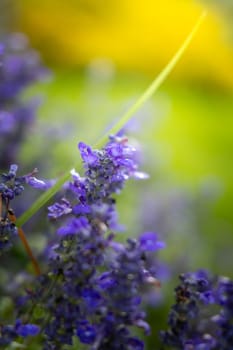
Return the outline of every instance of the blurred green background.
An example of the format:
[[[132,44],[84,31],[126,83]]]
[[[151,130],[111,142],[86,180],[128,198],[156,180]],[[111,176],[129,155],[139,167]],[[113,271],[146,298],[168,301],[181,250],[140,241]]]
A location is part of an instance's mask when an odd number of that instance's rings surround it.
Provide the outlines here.
[[[170,59],[189,32],[203,9],[209,10],[207,18],[185,54],[163,86],[149,102],[139,111],[126,128],[132,142],[138,145],[141,168],[150,174],[150,181],[130,183],[119,199],[120,221],[128,227],[127,234],[136,235],[143,230],[155,230],[167,243],[167,248],[161,255],[164,261],[172,264],[171,273],[178,273],[201,267],[210,268],[213,272],[233,277],[232,267],[233,225],[232,205],[233,201],[233,73],[233,30],[231,23],[233,10],[230,1],[204,1],[180,0],[158,1],[146,0],[142,2],[130,0],[69,0],[1,1],[5,20],[2,24],[2,32],[19,31],[26,33],[32,46],[40,52],[43,60],[53,71],[53,79],[31,89],[28,94],[43,96],[43,103],[39,109],[38,124],[29,136],[21,155],[21,161],[25,164],[42,157],[46,162],[47,169],[43,176],[57,177],[77,162],[77,141],[93,143],[113,124],[144,90]],[[168,293],[166,285],[161,289],[164,294]],[[150,349],[154,344],[151,339]],[[177,282],[171,281],[172,286]]]

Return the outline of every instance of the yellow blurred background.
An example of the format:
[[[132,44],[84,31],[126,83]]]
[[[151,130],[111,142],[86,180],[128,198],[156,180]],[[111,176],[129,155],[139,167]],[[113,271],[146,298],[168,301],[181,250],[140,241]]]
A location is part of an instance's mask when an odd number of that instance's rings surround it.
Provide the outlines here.
[[[33,45],[41,51],[48,61],[54,64],[77,66],[84,66],[97,59],[110,60],[118,69],[143,72],[149,74],[156,74],[168,61],[175,52],[189,32],[202,11],[207,8],[208,17],[180,63],[176,68],[172,76],[177,79],[200,80],[206,81],[223,86],[233,88],[233,49],[229,41],[226,22],[216,7],[206,5],[199,1],[189,0],[174,0],[164,1],[146,0],[142,1],[128,0],[39,0],[21,0],[15,2],[16,28],[28,34]]]

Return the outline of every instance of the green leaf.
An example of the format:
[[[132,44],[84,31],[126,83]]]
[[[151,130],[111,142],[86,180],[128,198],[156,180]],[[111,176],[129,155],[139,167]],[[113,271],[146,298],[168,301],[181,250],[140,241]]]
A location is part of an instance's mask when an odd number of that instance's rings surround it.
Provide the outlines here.
[[[165,67],[161,72],[154,80],[151,84],[144,92],[120,119],[94,146],[96,148],[101,148],[107,143],[109,134],[116,134],[145,103],[146,103],[162,84],[176,65],[184,53],[193,38],[198,30],[206,15],[204,11],[197,21],[192,30],[176,53]],[[58,192],[64,183],[70,179],[70,170],[59,179],[55,185],[46,192],[40,196],[26,212],[22,214],[20,218],[17,220],[16,224],[19,228],[25,223],[42,207]],[[74,167],[77,168],[81,165],[81,161]]]

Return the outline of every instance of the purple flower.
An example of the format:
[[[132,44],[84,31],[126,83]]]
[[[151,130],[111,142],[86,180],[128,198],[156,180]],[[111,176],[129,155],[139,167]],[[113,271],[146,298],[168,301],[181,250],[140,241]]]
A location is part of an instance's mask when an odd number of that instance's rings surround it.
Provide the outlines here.
[[[8,111],[4,110],[0,110],[0,133],[3,134],[9,134],[11,132],[15,125],[15,119],[13,115]]]
[[[143,350],[144,348],[144,343],[140,340],[139,339],[134,337],[135,338],[131,337],[133,338],[129,338],[126,344],[127,344],[129,350]]]
[[[38,335],[40,331],[40,327],[34,324],[23,324],[21,320],[17,319],[15,323],[15,325],[0,326],[0,346],[3,345],[5,346],[10,344],[14,341],[15,341],[18,336],[25,337],[23,338],[30,336],[34,336]]]
[[[49,207],[49,217],[58,219],[65,214],[69,215],[67,219],[57,231],[59,240],[53,247],[53,251],[50,255],[48,274],[44,276],[45,283],[40,287],[46,290],[50,290],[50,284],[55,284],[45,301],[36,298],[36,304],[46,309],[48,321],[44,330],[44,349],[50,349],[72,344],[72,337],[76,335],[83,344],[92,345],[94,350],[120,349],[124,343],[125,349],[143,349],[143,342],[134,336],[134,328],[142,328],[147,336],[150,328],[146,321],[146,315],[142,310],[142,287],[153,288],[156,277],[157,262],[154,258],[154,251],[164,246],[153,233],[146,233],[138,239],[128,239],[125,244],[116,242],[113,230],[119,229],[118,218],[116,208],[116,201],[113,197],[113,193],[119,193],[128,179],[138,175],[137,164],[134,158],[135,150],[128,144],[126,139],[121,137],[111,137],[107,145],[102,150],[94,150],[83,143],[79,143],[79,148],[84,164],[85,174],[83,178],[72,169],[73,180],[66,188],[66,198]]]
[[[40,331],[40,327],[34,324],[23,324],[22,325],[21,320],[17,320],[16,323],[15,330],[16,328],[16,333],[20,336],[25,337],[32,336],[36,336]]]
[[[26,178],[26,182],[32,187],[38,189],[40,189],[45,190],[49,188],[49,185],[45,182],[36,178],[37,177],[30,176]]]
[[[48,207],[48,212],[49,210],[48,216],[51,218],[56,219],[64,215],[66,215],[72,212],[72,207],[69,201],[64,198],[63,198],[60,203],[57,202],[52,205]]]
[[[83,299],[85,300],[85,302],[89,308],[92,308],[92,310],[101,304],[103,299],[102,298],[100,294],[100,293],[95,290],[91,288],[84,288],[81,294]]]
[[[70,220],[66,225],[58,229],[57,233],[60,235],[67,235],[72,234],[70,235],[79,234],[81,230],[82,231],[84,232],[88,231],[89,227],[90,227],[88,222],[87,218],[83,217],[78,217],[80,218],[75,218]]]
[[[75,205],[72,209],[73,213],[77,215],[82,215],[89,214],[91,211],[90,207],[87,205],[82,204],[79,204]]]
[[[1,174],[0,183],[0,193],[4,201],[15,199],[15,196],[20,196],[24,189],[24,184],[28,184],[33,187],[37,189],[46,189],[50,186],[43,181],[38,179],[37,179],[33,176],[34,174],[37,170],[36,169],[31,173],[30,174],[18,177],[16,175],[18,168],[17,164],[12,164],[8,173],[5,173]]]
[[[77,327],[77,333],[76,333],[82,343],[87,344],[93,344],[96,338],[97,334],[96,328],[88,323],[88,321],[82,321]]]
[[[16,174],[18,167],[18,166],[14,164],[10,166],[10,169],[8,173],[5,173],[1,174],[0,183],[0,193],[2,197],[3,200],[6,201],[14,199],[14,197],[19,195],[23,192],[24,188],[23,185],[25,181],[24,177],[17,177]]]
[[[81,141],[78,145],[79,150],[82,158],[85,163],[90,166],[98,166],[98,157],[95,151],[92,150],[91,147],[82,142]]]
[[[165,248],[165,243],[161,241],[158,241],[158,238],[156,234],[152,232],[146,232],[139,236],[139,238],[140,246],[142,250],[149,251],[156,251],[156,250]]]
[[[184,274],[180,276],[181,284],[175,289],[176,295],[176,304],[172,305],[168,320],[169,328],[166,332],[161,332],[161,337],[164,344],[173,349],[191,349],[189,348],[215,350],[219,349],[226,350],[231,348],[233,339],[233,282],[228,279],[220,277],[216,278],[212,277],[206,270],[200,270],[196,272]]]
[[[0,204],[1,210],[0,217],[1,215],[0,226],[0,254],[8,250],[12,245],[14,240],[17,236],[18,231],[14,223],[15,222],[14,213],[10,208],[11,206],[11,202],[17,197],[21,195],[24,190],[24,187],[32,178],[33,180],[34,187],[40,187],[42,182],[32,177],[33,171],[31,174],[22,176],[17,176],[18,165],[12,164],[9,169],[8,173],[4,173],[0,175]]]
[[[16,162],[18,153],[23,140],[30,130],[32,124],[35,119],[35,114],[39,101],[36,99],[26,102],[22,102],[20,95],[26,88],[35,82],[48,75],[48,71],[41,66],[39,55],[35,51],[31,50],[27,47],[27,38],[21,34],[13,34],[15,35],[6,36],[0,44],[0,147],[1,151],[0,156],[0,168],[6,170],[10,164]]]
[[[114,288],[112,287],[116,286],[117,282],[113,277],[111,273],[109,271],[101,274],[98,278],[98,284],[101,289],[106,290],[109,288]]]

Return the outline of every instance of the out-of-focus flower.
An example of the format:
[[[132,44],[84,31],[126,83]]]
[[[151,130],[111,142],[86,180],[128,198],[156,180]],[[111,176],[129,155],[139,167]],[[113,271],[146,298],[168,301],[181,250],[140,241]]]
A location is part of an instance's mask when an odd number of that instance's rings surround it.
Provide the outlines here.
[[[16,164],[12,164],[9,169],[8,173],[4,173],[0,175],[0,255],[11,247],[13,243],[13,239],[17,237],[17,231],[16,227],[14,223],[10,221],[9,216],[12,210],[11,208],[12,202],[17,197],[21,195],[24,190],[25,184],[29,184],[32,187],[38,189],[47,189],[49,185],[45,182],[34,177],[34,172],[23,176],[17,176],[17,171],[18,167]]]
[[[200,270],[196,272],[180,275],[180,285],[175,290],[176,302],[171,309],[168,320],[169,330],[161,333],[161,337],[164,344],[173,349],[189,349],[226,350],[231,348],[233,339],[233,283],[230,279],[222,277],[213,277],[206,271]]]
[[[35,114],[38,104],[38,100],[32,100],[24,104],[21,99],[21,94],[27,87],[48,75],[48,72],[41,64],[39,56],[35,51],[28,49],[26,37],[21,34],[14,34],[6,37],[0,44],[0,130],[0,146],[1,150],[0,159],[0,167],[2,170],[8,168],[10,164],[16,162],[18,153],[23,140],[28,134],[35,119]]]

